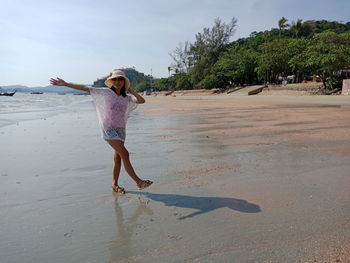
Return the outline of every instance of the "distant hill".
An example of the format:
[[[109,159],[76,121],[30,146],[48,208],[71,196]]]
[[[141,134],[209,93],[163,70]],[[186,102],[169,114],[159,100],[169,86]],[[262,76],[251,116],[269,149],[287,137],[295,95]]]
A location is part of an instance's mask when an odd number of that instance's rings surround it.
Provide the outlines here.
[[[16,90],[18,92],[27,92],[28,88],[27,86],[19,85],[11,85],[7,86],[0,86],[0,91],[14,91]]]
[[[30,87],[22,85],[9,85],[5,86],[0,86],[0,90],[7,91],[13,91],[30,93],[31,92],[56,93],[82,93],[81,91],[72,89],[66,87],[58,86],[53,86],[51,85],[43,87]],[[144,73],[138,71],[133,67],[129,67],[125,68],[121,68],[120,70],[124,71],[124,72],[129,79],[133,87],[140,83],[147,80],[150,76],[146,76]],[[95,87],[104,87],[104,81],[109,77],[107,76],[102,76],[94,82],[92,86]],[[87,86],[91,86],[91,84],[82,84]]]

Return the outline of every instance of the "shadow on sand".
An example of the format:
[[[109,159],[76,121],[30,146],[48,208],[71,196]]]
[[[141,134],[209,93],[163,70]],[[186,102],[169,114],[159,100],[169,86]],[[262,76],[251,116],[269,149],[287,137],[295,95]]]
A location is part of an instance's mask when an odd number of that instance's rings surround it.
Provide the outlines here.
[[[240,212],[249,213],[256,213],[261,211],[260,206],[246,201],[246,200],[232,198],[212,197],[199,197],[183,195],[171,194],[161,194],[145,192],[128,191],[129,194],[133,194],[142,195],[152,200],[164,203],[165,206],[172,206],[184,208],[189,208],[199,210],[197,211],[185,216],[179,217],[180,220],[193,217],[197,215],[203,214],[217,209],[226,207]]]

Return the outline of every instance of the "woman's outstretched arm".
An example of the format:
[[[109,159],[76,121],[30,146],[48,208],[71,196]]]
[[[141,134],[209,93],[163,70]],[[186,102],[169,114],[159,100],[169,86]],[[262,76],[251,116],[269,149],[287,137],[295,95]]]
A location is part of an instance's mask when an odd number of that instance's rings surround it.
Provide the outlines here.
[[[65,86],[70,88],[87,92],[90,92],[89,88],[83,85],[75,84],[68,83],[64,81],[64,80],[57,77],[56,79],[52,78],[51,77],[50,82],[52,85],[61,86]]]

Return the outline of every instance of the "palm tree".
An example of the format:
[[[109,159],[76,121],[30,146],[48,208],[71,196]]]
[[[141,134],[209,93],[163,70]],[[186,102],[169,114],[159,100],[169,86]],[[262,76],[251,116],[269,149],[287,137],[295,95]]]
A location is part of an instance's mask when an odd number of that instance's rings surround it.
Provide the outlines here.
[[[289,25],[285,23],[289,20],[284,17],[283,17],[278,21],[279,31],[279,38],[281,37],[281,33],[283,29],[284,29]]]
[[[298,19],[297,22],[293,21],[292,20],[292,24],[291,28],[290,28],[296,38],[298,38],[298,36],[299,36],[301,32],[303,27],[302,20],[303,19]]]

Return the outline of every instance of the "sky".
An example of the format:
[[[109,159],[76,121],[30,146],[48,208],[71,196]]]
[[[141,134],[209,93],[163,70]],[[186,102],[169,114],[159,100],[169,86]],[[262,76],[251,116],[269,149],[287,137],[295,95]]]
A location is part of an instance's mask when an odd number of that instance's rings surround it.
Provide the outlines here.
[[[0,0],[0,86],[11,85],[25,85],[30,87],[47,86],[51,77],[60,77],[69,82],[85,84],[91,84],[97,79],[107,75],[114,69],[125,67],[134,67],[139,71],[157,78],[168,76],[168,67],[172,61],[169,55],[181,42],[189,41],[194,42],[196,34],[206,27],[212,27],[215,19],[219,17],[223,22],[229,23],[234,16],[238,20],[236,30],[231,40],[249,36],[251,32],[269,30],[277,27],[278,21],[282,16],[286,17],[289,23],[298,19],[307,20],[324,20],[343,22],[350,22],[350,0],[200,0],[84,0]]]

